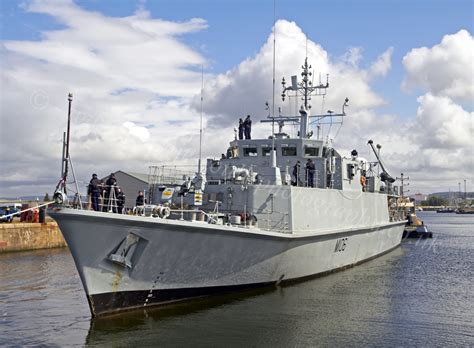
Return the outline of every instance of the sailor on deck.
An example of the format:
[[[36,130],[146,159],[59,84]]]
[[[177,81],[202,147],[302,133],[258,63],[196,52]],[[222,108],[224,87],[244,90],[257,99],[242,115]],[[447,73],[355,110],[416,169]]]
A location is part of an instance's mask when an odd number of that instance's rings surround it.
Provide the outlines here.
[[[251,139],[251,126],[252,122],[250,118],[250,114],[249,116],[248,114],[244,122],[244,125],[245,139]]]
[[[119,214],[121,214],[123,213],[123,209],[125,204],[126,198],[125,194],[123,192],[119,186],[117,189],[117,209]]]
[[[300,161],[298,160],[294,166],[293,168],[293,172],[292,173],[295,178],[294,184],[292,185],[297,186],[301,186],[300,171]]]
[[[308,159],[306,165],[306,178],[307,186],[310,187],[314,187],[314,182],[315,166],[314,161],[313,163],[312,159]]]
[[[145,199],[143,191],[139,191],[138,194],[138,195],[136,199],[136,206],[144,206],[146,202],[145,203]]]
[[[109,209],[116,213],[116,195],[117,181],[115,177],[114,173],[111,173],[106,182],[106,188],[104,204],[103,209],[104,212],[107,212]]]
[[[89,184],[88,187],[88,193],[91,197],[91,201],[92,207],[94,211],[99,211],[99,201],[101,190],[101,186],[102,182],[98,179],[97,174],[93,174]]]
[[[240,140],[244,139],[244,133],[245,127],[244,122],[241,117],[240,119],[239,117],[238,134],[238,139]]]

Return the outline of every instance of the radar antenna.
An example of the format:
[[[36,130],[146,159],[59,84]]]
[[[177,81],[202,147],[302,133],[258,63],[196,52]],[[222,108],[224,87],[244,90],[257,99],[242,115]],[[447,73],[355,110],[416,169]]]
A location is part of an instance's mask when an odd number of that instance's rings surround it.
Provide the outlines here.
[[[302,70],[301,74],[302,78],[302,82],[298,82],[297,76],[291,76],[291,85],[287,87],[285,78],[283,76],[282,83],[283,90],[281,95],[283,102],[287,98],[300,97],[303,102],[298,113],[301,115],[287,116],[275,116],[274,113],[267,120],[263,120],[260,122],[272,122],[272,137],[275,138],[274,129],[274,123],[278,122],[281,130],[285,122],[290,122],[299,123],[300,125],[299,138],[309,138],[314,134],[309,128],[310,124],[310,119],[315,119],[311,123],[318,122],[318,125],[325,124],[320,121],[327,117],[345,116],[344,108],[348,105],[349,98],[346,98],[342,107],[342,113],[336,114],[331,111],[323,115],[317,115],[311,116],[310,113],[311,106],[310,102],[313,96],[325,96],[329,87],[329,75],[326,75],[326,82],[322,83],[320,80],[318,85],[313,85],[312,77],[313,73],[311,72],[312,66],[308,62],[308,57],[306,57],[303,65],[301,66]],[[318,141],[320,137],[319,130],[318,132]]]

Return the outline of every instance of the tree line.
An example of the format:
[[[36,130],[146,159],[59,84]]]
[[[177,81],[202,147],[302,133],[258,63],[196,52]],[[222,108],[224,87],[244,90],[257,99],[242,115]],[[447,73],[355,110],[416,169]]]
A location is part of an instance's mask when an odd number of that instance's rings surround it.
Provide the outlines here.
[[[446,199],[436,196],[430,196],[427,200],[421,201],[420,205],[423,206],[445,206],[449,205],[449,201]]]

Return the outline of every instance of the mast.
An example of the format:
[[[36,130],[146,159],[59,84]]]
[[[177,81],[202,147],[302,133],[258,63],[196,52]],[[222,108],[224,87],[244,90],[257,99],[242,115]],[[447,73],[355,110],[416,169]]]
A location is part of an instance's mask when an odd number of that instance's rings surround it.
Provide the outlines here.
[[[203,67],[202,65],[201,74],[201,89],[200,104],[201,102],[200,109],[200,130],[199,149],[198,169],[198,173],[201,173],[202,152],[202,135],[203,131],[202,127],[203,113]]]
[[[271,167],[276,168],[276,162],[275,139],[275,134],[274,130],[275,124],[275,77],[276,55],[276,0],[274,0],[273,9],[274,20],[273,27],[273,67],[272,90],[272,139],[271,162]]]
[[[349,99],[345,98],[342,108],[342,113],[338,113],[328,110],[326,114],[310,116],[310,112],[311,106],[310,102],[313,96],[325,96],[329,87],[329,75],[326,75],[326,82],[324,85],[320,80],[318,85],[314,85],[310,78],[313,74],[310,70],[312,67],[308,64],[307,49],[307,41],[306,44],[306,55],[304,63],[301,67],[303,71],[301,72],[302,81],[298,83],[297,75],[291,76],[291,85],[286,88],[286,82],[284,76],[281,83],[283,88],[281,96],[284,102],[285,98],[300,97],[303,102],[299,111],[299,115],[285,116],[275,116],[274,111],[275,106],[273,101],[272,113],[269,112],[268,119],[261,120],[261,122],[272,122],[272,165],[276,161],[274,147],[274,138],[275,140],[274,125],[275,121],[279,123],[280,133],[285,122],[300,123],[299,139],[308,139],[312,137],[313,133],[310,129],[310,119],[315,119],[311,123],[318,122],[318,127],[325,123],[320,122],[327,117],[331,118],[330,124],[337,123],[342,124],[342,117],[346,116],[345,109],[348,105]],[[341,122],[336,122],[331,121],[336,117],[341,117]],[[274,65],[275,63],[275,37],[274,38]],[[273,76],[273,88],[275,81],[275,76]],[[275,74],[275,65],[273,68],[273,74]],[[269,106],[267,101],[267,110],[269,110]],[[295,92],[290,94],[291,91]]]
[[[62,150],[62,159],[61,172],[61,176],[59,177],[63,178],[64,174],[64,170],[65,162],[64,157],[65,159],[65,152],[66,136],[66,132],[63,132]]]
[[[405,192],[404,188],[407,186],[409,186],[409,183],[404,183],[411,178],[404,176],[404,173],[401,173],[401,177],[399,178],[398,176],[396,179],[401,181],[400,188],[400,196],[403,197]],[[409,191],[408,189],[407,192]]]
[[[63,180],[65,184],[67,179],[68,174],[69,154],[70,134],[71,113],[71,108],[73,96],[71,92],[68,95],[68,119],[67,128],[65,156],[63,159],[64,163],[64,167]]]
[[[289,98],[288,91],[294,91],[298,97],[299,94],[303,103],[299,111],[300,115],[299,117],[300,128],[299,137],[303,139],[312,137],[312,133],[309,128],[310,112],[311,106],[310,101],[314,95],[315,96],[325,95],[328,87],[329,89],[328,75],[326,85],[320,82],[319,85],[314,86],[310,78],[313,73],[309,70],[313,67],[308,64],[308,57],[306,56],[304,63],[301,67],[303,71],[301,72],[302,82],[297,82],[297,76],[291,76],[291,86],[286,87],[286,82],[284,78],[282,80],[282,84],[283,90],[281,94],[283,102],[287,96]],[[320,115],[315,117],[323,118],[330,115]],[[335,116],[345,116],[341,114],[339,115],[332,115]],[[291,118],[298,117],[297,115]],[[289,119],[284,121],[290,121]]]
[[[69,153],[70,137],[71,115],[71,109],[73,96],[71,92],[68,95],[68,115],[67,132],[63,133],[63,142],[62,151],[63,155],[62,162],[62,168],[61,179],[58,183],[55,190],[54,197],[55,202],[62,204],[67,201],[67,180],[70,164],[73,177],[73,181],[75,185],[76,189],[76,194],[79,198],[79,203],[82,210],[82,202],[80,197],[79,190],[72,163]]]

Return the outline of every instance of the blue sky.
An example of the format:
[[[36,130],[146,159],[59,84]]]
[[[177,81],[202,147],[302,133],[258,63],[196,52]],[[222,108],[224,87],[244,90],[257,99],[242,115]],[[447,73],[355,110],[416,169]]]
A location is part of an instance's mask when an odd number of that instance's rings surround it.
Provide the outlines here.
[[[381,81],[374,81],[378,92],[390,97],[390,103],[381,107],[380,111],[389,113],[398,112],[403,118],[411,115],[416,107],[416,99],[400,91],[403,73],[401,59],[412,48],[422,46],[431,46],[437,43],[443,35],[456,32],[463,28],[472,31],[474,19],[474,2],[470,0],[389,0],[385,1],[373,0],[350,1],[332,0],[317,1],[303,0],[276,1],[275,15],[277,19],[285,19],[296,22],[309,38],[318,42],[333,56],[343,55],[349,47],[363,47],[364,63],[372,61],[388,47],[394,47],[392,71]],[[149,11],[153,17],[176,21],[186,21],[192,18],[204,18],[210,27],[199,32],[180,38],[185,42],[206,56],[210,62],[208,70],[214,73],[222,73],[236,65],[247,57],[255,54],[264,42],[273,24],[274,0],[228,0],[222,1],[216,0],[134,1],[122,0],[108,1],[89,0],[76,2],[79,6],[91,11],[98,11],[108,16],[117,17],[129,16],[138,8],[142,7]],[[21,1],[4,0],[1,4],[2,10],[0,39],[17,39],[40,40],[42,31],[59,29],[63,26],[48,15],[25,12]]]
[[[274,12],[273,0],[249,1],[151,1],[110,1],[2,0],[0,4],[0,45],[2,104],[1,146],[6,147],[11,141],[18,142],[20,153],[7,155],[0,170],[0,195],[37,190],[43,191],[56,180],[57,154],[60,142],[64,120],[64,93],[74,91],[75,121],[73,131],[77,146],[73,152],[86,182],[90,171],[97,171],[90,157],[91,151],[101,152],[103,148],[118,147],[118,152],[100,161],[104,172],[122,169],[147,172],[147,165],[162,161],[193,160],[195,154],[176,145],[185,144],[192,149],[197,134],[195,118],[200,111],[196,99],[200,89],[200,68],[205,64],[205,126],[210,130],[220,127],[222,136],[209,138],[203,152],[207,155],[219,155],[232,133],[234,118],[242,114],[265,114],[261,107],[271,93],[271,47]],[[362,147],[368,136],[385,140],[387,155],[395,167],[412,173],[413,183],[422,191],[454,189],[461,178],[472,178],[473,83],[473,44],[474,2],[458,0],[371,1],[319,1],[276,1],[277,37],[277,80],[298,73],[306,37],[316,75],[330,73],[331,92],[327,107],[336,108],[345,95],[351,99],[351,116],[341,133],[339,146],[349,150],[357,137],[365,140],[355,145]],[[31,126],[41,130],[41,134],[24,139],[12,113]],[[26,149],[36,153],[29,159],[17,160]],[[411,153],[418,153],[420,158],[414,163],[406,163]],[[113,143],[115,134],[121,134],[123,145]],[[49,163],[53,169],[39,170],[43,163]],[[426,172],[437,173],[427,183]],[[46,183],[37,189],[31,182],[36,182]],[[460,164],[453,172],[452,160]]]

